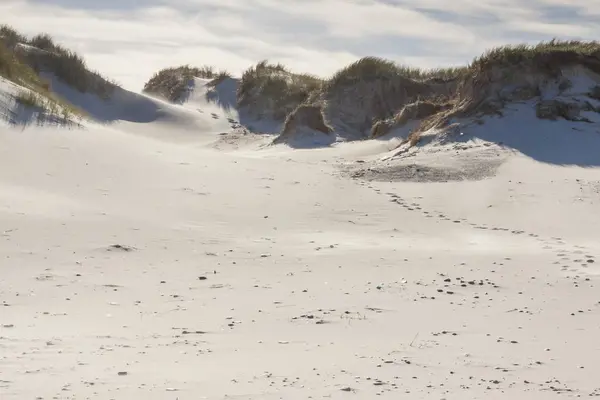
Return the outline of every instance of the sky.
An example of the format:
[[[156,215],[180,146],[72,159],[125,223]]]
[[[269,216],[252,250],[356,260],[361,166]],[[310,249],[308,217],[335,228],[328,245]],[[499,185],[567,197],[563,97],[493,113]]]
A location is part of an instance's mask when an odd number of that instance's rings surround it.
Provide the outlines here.
[[[183,65],[211,65],[237,75],[253,64],[264,59],[285,64],[292,70],[327,77],[342,67],[364,56],[375,56],[390,59],[406,65],[427,68],[462,65],[491,47],[507,44],[532,43],[553,38],[594,40],[600,38],[600,0],[268,0],[0,0],[0,24],[7,24],[28,35],[44,32],[53,35],[59,42],[83,55],[90,67],[115,80],[128,89],[139,91],[153,73],[164,67]]]

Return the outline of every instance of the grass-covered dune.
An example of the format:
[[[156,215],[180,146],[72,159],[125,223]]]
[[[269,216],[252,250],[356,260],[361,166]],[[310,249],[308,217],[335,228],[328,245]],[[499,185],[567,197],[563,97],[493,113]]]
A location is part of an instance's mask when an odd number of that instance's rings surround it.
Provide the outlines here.
[[[346,140],[355,140],[379,137],[412,121],[418,121],[417,127],[410,130],[410,140],[416,143],[420,132],[446,124],[451,118],[475,116],[498,113],[507,102],[531,99],[539,96],[549,81],[557,81],[561,89],[567,88],[571,83],[564,73],[567,69],[580,68],[600,74],[600,44],[595,42],[553,40],[533,45],[510,45],[491,49],[464,66],[432,69],[410,67],[376,57],[365,57],[341,69],[326,79],[309,74],[292,72],[284,66],[263,61],[247,69],[239,80],[237,95],[238,107],[258,118],[270,118],[282,123],[282,131],[278,141],[292,137],[304,130],[334,134]],[[194,68],[186,66],[160,71],[148,83],[145,89],[173,101],[184,92],[185,82],[193,77],[218,78],[229,75],[209,67]]]

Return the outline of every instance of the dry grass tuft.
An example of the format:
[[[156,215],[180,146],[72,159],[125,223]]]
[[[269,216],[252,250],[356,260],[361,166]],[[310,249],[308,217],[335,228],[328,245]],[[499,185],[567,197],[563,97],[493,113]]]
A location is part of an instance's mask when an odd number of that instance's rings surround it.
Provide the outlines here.
[[[415,146],[420,142],[421,138],[421,134],[419,134],[423,131],[417,130],[416,130],[409,135],[407,139],[410,146],[410,147],[414,147]]]
[[[147,93],[158,95],[172,102],[177,102],[181,101],[188,89],[190,82],[193,78],[213,79],[213,84],[216,84],[226,78],[232,76],[226,71],[216,71],[212,66],[192,67],[188,65],[184,65],[179,67],[166,68],[156,73],[145,85],[143,91]]]
[[[44,108],[44,104],[42,100],[39,95],[32,91],[26,90],[22,90],[15,96],[15,100],[20,104],[27,107],[34,107],[42,109]]]

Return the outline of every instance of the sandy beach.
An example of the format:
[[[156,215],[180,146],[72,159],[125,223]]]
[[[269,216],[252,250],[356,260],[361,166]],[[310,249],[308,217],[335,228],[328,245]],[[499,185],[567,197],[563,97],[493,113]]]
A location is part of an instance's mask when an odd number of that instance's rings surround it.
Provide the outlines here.
[[[448,182],[380,182],[348,177],[339,165],[368,157],[374,146],[357,143],[324,150],[296,151],[284,148],[230,152],[212,149],[206,136],[199,135],[195,143],[159,140],[98,126],[86,131],[45,128],[1,130],[0,207],[2,215],[1,341],[0,378],[3,399],[79,399],[220,399],[395,398],[450,399],[513,398],[546,399],[558,394],[574,398],[600,395],[596,372],[600,361],[598,280],[600,175],[596,169],[548,166],[518,155],[507,156],[492,178],[476,181]]]

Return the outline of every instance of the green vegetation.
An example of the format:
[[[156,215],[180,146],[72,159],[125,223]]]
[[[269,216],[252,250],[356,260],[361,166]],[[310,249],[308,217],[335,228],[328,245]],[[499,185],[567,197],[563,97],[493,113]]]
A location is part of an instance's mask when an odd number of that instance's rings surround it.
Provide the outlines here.
[[[44,85],[43,81],[33,69],[19,60],[13,52],[11,52],[0,40],[0,76],[21,85],[32,88],[45,86]]]
[[[117,84],[103,77],[96,72],[90,71],[83,58],[76,53],[57,44],[53,40],[48,34],[40,34],[35,36],[25,44],[27,44],[43,51],[39,52],[33,51],[27,52],[23,55],[24,59],[32,64],[37,72],[45,71],[53,73],[58,79],[82,93],[90,92],[98,95],[103,98],[109,98]]]
[[[15,100],[20,104],[26,107],[34,107],[39,109],[43,112],[62,116],[66,120],[75,117],[81,118],[86,117],[85,113],[62,99],[50,91],[50,84],[39,76],[31,67],[25,64],[16,57],[4,44],[0,42],[0,76],[9,80],[25,88],[17,93]]]
[[[32,68],[27,65],[22,63],[13,53],[9,51],[4,44],[0,43],[0,76],[9,80],[27,89],[18,93],[16,100],[21,104],[26,106],[37,107],[47,110],[52,110],[56,109],[65,110],[70,114],[81,117],[85,117],[85,113],[62,99],[50,91],[50,86],[48,82],[39,77]]]
[[[5,25],[0,25],[0,76],[25,88],[16,94],[15,99],[21,106],[38,108],[41,115],[52,115],[62,117],[65,121],[77,118],[87,118],[86,113],[66,101],[51,91],[51,83],[40,76],[44,72],[53,75],[59,80],[82,93],[93,93],[105,99],[110,96],[117,85],[98,74],[89,70],[83,58],[71,51],[55,43],[51,36],[44,34],[37,35],[29,39],[12,28]]]
[[[3,48],[0,52],[1,64],[10,63],[17,69],[21,69],[25,65],[30,68],[25,72],[30,75],[32,70],[37,77],[42,72],[52,73],[59,80],[83,93],[91,92],[103,98],[108,98],[117,85],[99,74],[89,70],[83,58],[74,52],[60,45],[56,44],[49,34],[40,34],[29,39],[8,26],[0,25],[0,44]],[[12,80],[8,75],[23,75],[19,72],[9,72],[5,71],[4,76]]]

